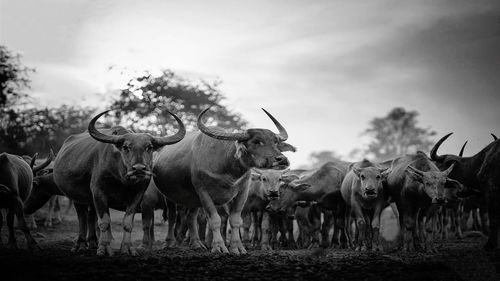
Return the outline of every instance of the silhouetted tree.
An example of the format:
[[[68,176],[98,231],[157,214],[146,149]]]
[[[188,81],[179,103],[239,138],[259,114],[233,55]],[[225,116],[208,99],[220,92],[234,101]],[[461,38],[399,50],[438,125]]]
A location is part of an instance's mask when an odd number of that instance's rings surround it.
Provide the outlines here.
[[[384,161],[402,155],[410,153],[414,153],[418,150],[429,151],[433,144],[431,137],[437,133],[429,128],[422,128],[417,125],[417,121],[418,111],[406,111],[404,108],[398,107],[391,110],[385,117],[375,118],[370,122],[369,128],[364,131],[364,134],[371,136],[373,138],[365,151],[365,155],[379,161]]]
[[[169,70],[164,70],[160,75],[156,76],[147,71],[129,81],[124,89],[120,89],[120,96],[113,102],[112,107],[121,109],[112,111],[125,127],[138,131],[161,135],[171,133],[173,121],[169,114],[163,112],[164,109],[168,109],[182,119],[188,130],[193,130],[196,126],[196,120],[199,113],[207,107],[211,106],[209,117],[206,121],[209,125],[215,125],[232,130],[243,128],[247,123],[238,115],[220,104],[224,97],[218,88],[219,82],[210,83],[205,81],[194,83],[183,78]]]
[[[327,162],[339,160],[341,160],[341,156],[336,153],[337,152],[331,151],[321,151],[317,152],[312,152],[309,157],[311,161],[311,168],[315,168],[319,167]]]
[[[28,76],[30,72],[34,72],[34,68],[28,68],[21,63],[21,55],[13,52],[6,47],[7,46],[0,45],[0,109],[5,111],[9,110],[12,106],[17,105],[19,101],[28,96],[23,91],[24,89],[29,87],[30,80]]]

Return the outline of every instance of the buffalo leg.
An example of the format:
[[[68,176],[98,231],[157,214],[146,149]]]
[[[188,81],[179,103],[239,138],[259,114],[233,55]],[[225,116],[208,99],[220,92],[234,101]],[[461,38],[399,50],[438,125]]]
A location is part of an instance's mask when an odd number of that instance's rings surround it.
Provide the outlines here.
[[[425,218],[421,227],[422,228],[424,229],[423,233],[424,245],[426,251],[428,252],[432,252],[436,253],[437,251],[436,246],[435,248],[433,233],[434,229],[432,225],[432,218],[435,216],[437,207],[438,206],[432,205],[425,212]],[[447,215],[444,212],[443,215]]]
[[[229,221],[231,229],[230,247],[229,250],[231,253],[239,255],[240,254],[246,254],[247,252],[241,241],[240,234],[240,228],[242,224],[241,212],[242,212],[244,206],[248,196],[249,188],[247,185],[243,185],[243,186],[239,193],[235,197],[230,204],[230,208]]]
[[[56,197],[54,194],[49,200],[48,209],[47,215],[44,224],[44,226],[48,227],[52,227],[52,222],[54,210],[55,201]]]
[[[97,232],[97,216],[95,208],[91,205],[89,207],[88,205],[87,222],[88,228],[87,237],[88,249],[92,249],[93,250],[97,249],[98,246],[97,241],[98,243]]]
[[[19,226],[20,228],[23,232],[25,236],[27,242],[28,250],[32,250],[36,247],[37,243],[36,242],[31,235],[24,218],[23,203],[21,199],[17,195],[14,199],[14,203],[13,210],[15,213],[18,220]]]
[[[134,256],[138,254],[132,245],[131,236],[133,226],[134,218],[137,208],[141,202],[143,198],[143,193],[138,193],[128,205],[125,212],[123,219],[123,237],[121,245],[121,253],[125,254],[129,254]],[[151,209],[154,207],[150,207]],[[153,216],[154,218],[154,213]]]
[[[88,206],[85,204],[74,203],[77,214],[79,225],[79,232],[78,237],[73,248],[72,247],[72,251],[77,252],[81,250],[83,250],[87,248],[86,238],[87,232],[87,226]]]
[[[484,204],[479,207],[480,218],[481,222],[481,229],[484,235],[489,235],[488,224],[488,215],[487,208]]]
[[[375,207],[371,224],[372,240],[374,244],[373,250],[380,251],[382,251],[382,249],[380,237],[380,219],[381,213],[383,209],[383,205],[378,203]]]
[[[108,206],[107,199],[103,193],[99,192],[97,188],[90,188],[94,190],[93,198],[98,218],[98,222],[100,233],[98,246],[97,253],[98,256],[102,256],[106,254],[106,253],[110,256],[114,255],[113,251],[110,245],[112,239],[111,234],[111,220]]]
[[[261,250],[272,250],[270,243],[271,227],[270,216],[268,212],[263,212],[262,220],[261,225],[262,237],[261,235],[260,246]]]
[[[325,248],[329,246],[330,239],[329,238],[329,232],[333,224],[334,219],[333,214],[331,211],[325,211],[323,212],[324,216],[324,219],[321,228],[321,246]]]
[[[244,245],[248,247],[250,244],[250,230],[252,219],[251,214],[249,211],[242,216],[243,221],[242,234],[242,241],[244,244]]]
[[[151,250],[155,239],[154,236],[154,210],[148,206],[145,206],[144,201],[141,205],[141,213],[143,229],[143,232],[142,247],[147,250]]]
[[[189,231],[189,243],[191,248],[194,249],[206,249],[206,248],[201,241],[199,237],[198,224],[197,218],[198,216],[199,208],[190,208],[189,210],[188,208],[187,220]]]
[[[10,207],[7,214],[7,223],[9,236],[8,239],[8,247],[12,249],[17,249],[17,242],[15,237],[14,222],[14,212],[13,207]]]
[[[497,239],[499,218],[500,207],[498,203],[500,198],[495,193],[491,193],[488,201],[489,229],[489,235],[487,243],[485,245],[485,250],[493,250],[497,249],[498,243]]]
[[[168,230],[167,235],[165,240],[166,244],[165,247],[168,248],[172,248],[176,246],[175,229],[177,213],[177,207],[175,203],[169,200],[166,200],[167,207],[168,211]]]

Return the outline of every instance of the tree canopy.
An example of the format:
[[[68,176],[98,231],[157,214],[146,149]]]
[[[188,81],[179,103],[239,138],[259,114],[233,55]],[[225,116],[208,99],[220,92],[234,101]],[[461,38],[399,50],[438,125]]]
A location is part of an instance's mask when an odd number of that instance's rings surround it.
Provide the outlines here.
[[[216,125],[228,129],[240,129],[246,126],[246,121],[242,119],[240,115],[232,112],[221,104],[224,98],[218,87],[220,83],[218,81],[211,83],[204,81],[197,83],[187,80],[169,70],[163,70],[160,75],[154,75],[147,71],[137,77],[131,79],[124,88],[120,90],[119,95],[110,106],[117,109],[114,114],[125,126],[137,131],[164,135],[173,129],[170,115],[162,110],[167,109],[180,117],[186,126],[187,130],[193,130],[196,126],[197,115],[205,108],[211,107],[210,114],[206,122],[210,125]]]
[[[371,120],[368,127],[363,134],[371,136],[372,139],[364,153],[367,156],[374,158],[374,160],[383,161],[402,155],[410,153],[414,153],[419,150],[425,151],[429,151],[433,144],[431,137],[437,133],[429,128],[419,127],[417,123],[418,111],[408,111],[401,107],[396,107],[389,112],[385,117],[378,117]]]

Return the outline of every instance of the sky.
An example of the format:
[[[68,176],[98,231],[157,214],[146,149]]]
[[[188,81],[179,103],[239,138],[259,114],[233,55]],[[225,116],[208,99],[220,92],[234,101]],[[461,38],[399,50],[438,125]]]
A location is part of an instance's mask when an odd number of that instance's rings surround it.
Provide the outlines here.
[[[370,137],[361,135],[373,118],[385,116],[394,106],[418,111],[419,126],[436,130],[437,138],[450,132],[455,133],[442,147],[440,152],[456,154],[465,140],[469,141],[464,156],[475,154],[492,140],[490,132],[500,135],[500,1],[388,1],[384,0],[352,1],[258,0],[254,1],[202,0],[190,1],[0,0],[0,43],[23,55],[22,61],[25,65],[36,68],[30,92],[40,106],[71,104],[104,106],[103,94],[122,86],[128,77],[116,69],[147,70],[170,69],[190,79],[222,80],[220,88],[226,97],[224,104],[240,114],[254,126],[276,130],[261,108],[267,109],[284,125],[289,134],[289,142],[298,148],[297,153],[286,153],[294,168],[308,163],[311,151],[331,150],[346,157],[352,149],[365,147]]]

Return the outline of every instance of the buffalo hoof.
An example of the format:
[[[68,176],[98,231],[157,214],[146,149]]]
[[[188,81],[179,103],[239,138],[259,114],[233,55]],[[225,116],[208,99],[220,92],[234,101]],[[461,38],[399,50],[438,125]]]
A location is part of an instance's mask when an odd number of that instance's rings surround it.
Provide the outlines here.
[[[235,241],[237,242],[232,242],[230,243],[229,252],[232,254],[238,255],[243,254],[247,254],[247,252],[245,248],[241,242],[242,241]]]
[[[114,254],[114,253],[110,245],[108,244],[106,245],[99,245],[96,253],[98,257],[99,256],[103,256],[107,254],[110,256],[113,256]]]
[[[74,247],[70,250],[73,252],[79,252],[84,250],[87,249],[87,243],[84,241],[76,241]]]
[[[272,248],[268,243],[263,243],[260,245],[260,249],[265,251],[269,251],[273,249]]]
[[[136,250],[132,247],[131,243],[123,243],[121,246],[120,251],[121,253],[126,255],[137,256],[138,254]]]
[[[218,241],[220,242],[215,241],[212,243],[212,247],[211,252],[214,253],[229,253],[229,252],[223,241]]]
[[[190,242],[189,247],[193,250],[207,250],[207,247],[199,240],[195,240]]]
[[[142,244],[137,247],[137,251],[145,253],[146,252],[151,252],[153,247],[152,248],[152,244],[142,243],[144,244]]]
[[[52,220],[47,220],[49,219],[45,220],[44,225],[46,227],[52,227],[53,225],[51,221]]]
[[[319,242],[312,242],[308,247],[308,249],[315,249],[320,248],[320,246]]]
[[[177,246],[177,241],[174,239],[166,239],[165,242],[165,247],[163,247],[167,249],[176,248]]]
[[[383,251],[383,249],[382,245],[378,244],[374,244],[372,248],[372,251],[381,252]]]
[[[96,240],[89,240],[88,243],[88,249],[90,250],[94,250],[98,248],[98,244]]]

